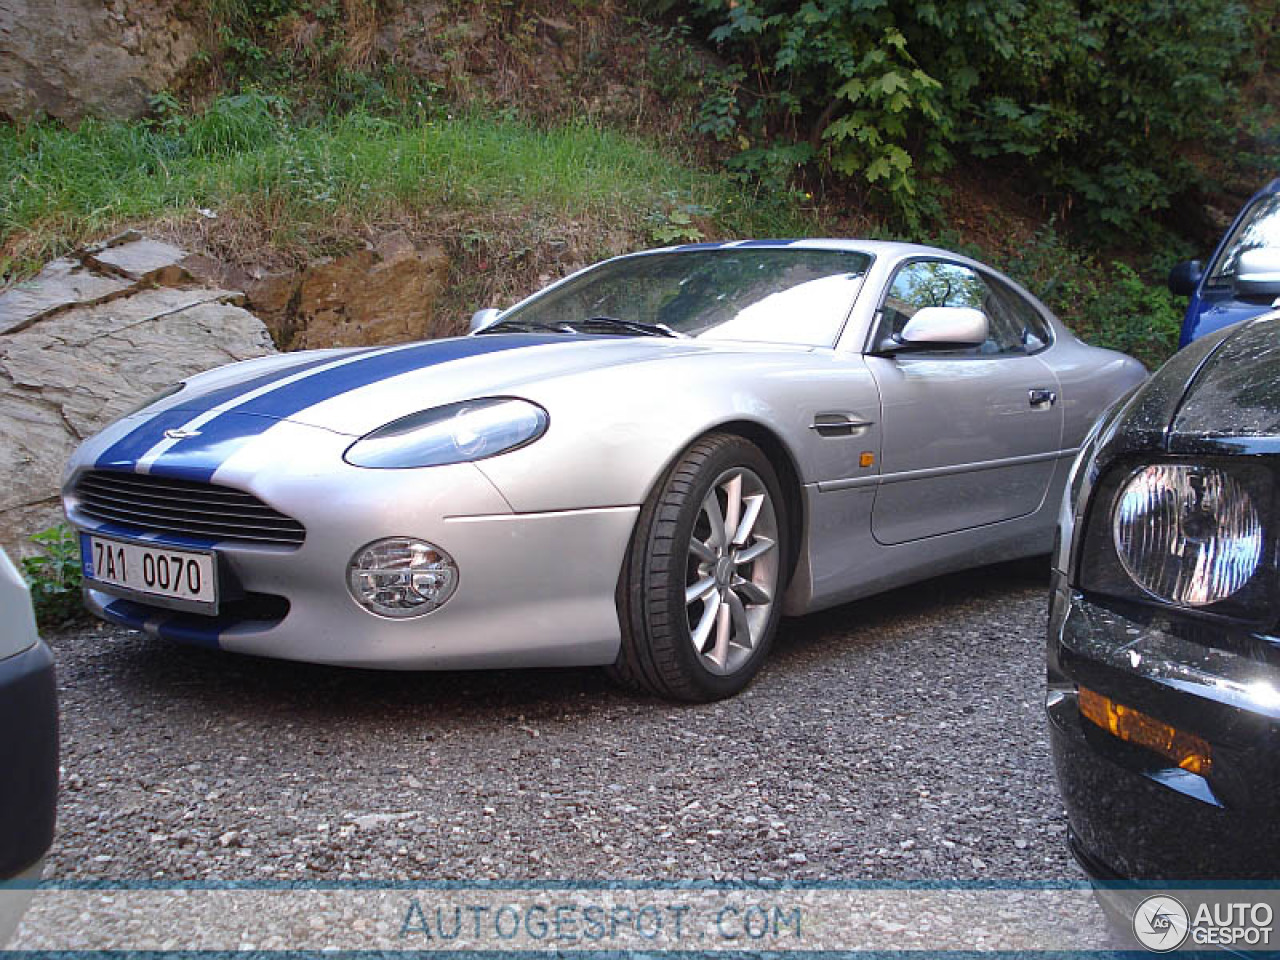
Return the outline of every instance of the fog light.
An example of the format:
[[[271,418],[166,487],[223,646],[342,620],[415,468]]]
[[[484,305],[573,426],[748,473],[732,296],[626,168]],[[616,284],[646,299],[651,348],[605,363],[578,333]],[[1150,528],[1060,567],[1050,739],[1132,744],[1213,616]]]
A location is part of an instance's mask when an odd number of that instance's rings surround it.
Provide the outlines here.
[[[358,603],[374,613],[391,618],[408,618],[429,613],[444,604],[454,593],[459,579],[457,566],[449,554],[429,541],[407,538],[389,538],[369,543],[351,558],[348,574],[349,589]]]
[[[1078,691],[1078,704],[1080,712],[1084,717],[1119,739],[1147,748],[1171,761],[1180,768],[1201,776],[1207,776],[1213,766],[1210,744],[1200,737],[1180,730],[1135,709],[1116,702],[1082,686]]]

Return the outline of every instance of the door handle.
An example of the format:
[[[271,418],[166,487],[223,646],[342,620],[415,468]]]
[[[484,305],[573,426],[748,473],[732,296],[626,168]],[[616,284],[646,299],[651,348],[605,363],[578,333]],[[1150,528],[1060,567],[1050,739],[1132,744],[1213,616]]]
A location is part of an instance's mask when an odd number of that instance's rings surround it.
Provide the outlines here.
[[[1029,403],[1034,408],[1040,408],[1051,407],[1056,403],[1057,397],[1056,392],[1048,389],[1042,389],[1037,388],[1028,390]]]

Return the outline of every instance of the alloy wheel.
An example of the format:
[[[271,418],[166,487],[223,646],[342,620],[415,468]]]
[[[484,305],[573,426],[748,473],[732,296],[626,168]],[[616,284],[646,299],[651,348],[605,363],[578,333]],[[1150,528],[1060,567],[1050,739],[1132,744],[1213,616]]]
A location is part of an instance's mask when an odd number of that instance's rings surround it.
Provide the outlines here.
[[[772,500],[762,478],[746,467],[733,467],[721,474],[704,497],[689,542],[686,568],[685,599],[690,638],[702,665],[713,674],[729,675],[746,663],[767,629],[779,582],[778,520]]]

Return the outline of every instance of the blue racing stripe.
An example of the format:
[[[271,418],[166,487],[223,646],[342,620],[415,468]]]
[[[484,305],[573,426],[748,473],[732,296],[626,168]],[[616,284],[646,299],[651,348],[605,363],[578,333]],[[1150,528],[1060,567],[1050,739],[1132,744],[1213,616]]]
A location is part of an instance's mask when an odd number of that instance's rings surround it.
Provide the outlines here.
[[[174,619],[160,623],[157,629],[158,635],[163,639],[183,644],[204,647],[210,649],[220,649],[219,642],[222,624],[215,620],[206,623],[198,623],[189,618]]]
[[[736,245],[739,248],[766,247],[775,247],[788,246],[800,241],[793,239],[761,239],[757,240],[750,240],[742,242]]]
[[[566,335],[536,335],[510,334],[431,341],[395,351],[372,351],[369,356],[308,376],[235,406],[203,426],[198,436],[178,441],[151,465],[151,474],[207,483],[219,467],[247,440],[266,432],[277,422],[318,403],[407,372],[481,355],[577,339]],[[164,431],[176,426],[161,414],[118,442],[99,458],[97,466],[109,469],[133,469],[137,459],[164,439]],[[253,388],[240,387],[241,393]]]
[[[101,616],[114,623],[172,642],[211,649],[221,649],[221,637],[226,632],[238,629],[268,629],[276,624],[279,620],[260,620],[238,619],[232,614],[225,612],[216,617],[163,610],[121,598],[114,598],[101,607]]]
[[[354,351],[350,354],[336,356],[331,353],[304,362],[270,371],[244,381],[235,382],[199,395],[186,402],[180,402],[175,409],[182,409],[190,411],[195,415],[209,411],[241,395],[314,368],[337,362],[347,357],[376,352],[387,348],[369,348],[362,351]]]
[[[150,607],[124,599],[114,599],[102,608],[103,616],[112,622],[126,627],[143,631],[150,635],[175,642],[218,650],[221,629],[227,625],[218,618],[208,618],[203,620]]]
[[[339,358],[329,355],[303,363],[272,371],[249,379],[224,386],[179,402],[143,422],[100,454],[94,465],[101,469],[115,469],[132,471],[137,460],[163,438],[164,431],[177,428],[197,417],[239,396],[315,367],[334,362]]]
[[[137,460],[164,438],[165,430],[179,428],[197,415],[189,410],[168,409],[154,415],[111,445],[97,457],[95,468],[133,472]]]
[[[120,626],[142,631],[151,636],[159,636],[161,640],[172,640],[176,643],[203,647],[212,650],[219,650],[218,639],[227,623],[215,617],[200,618],[161,610],[128,600],[114,599],[102,609],[102,615]]]

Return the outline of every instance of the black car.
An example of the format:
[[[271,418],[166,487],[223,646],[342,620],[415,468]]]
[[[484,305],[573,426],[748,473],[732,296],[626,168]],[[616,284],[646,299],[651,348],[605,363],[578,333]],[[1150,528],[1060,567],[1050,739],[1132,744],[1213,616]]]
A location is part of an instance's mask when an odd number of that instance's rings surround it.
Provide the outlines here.
[[[1099,880],[1276,880],[1280,875],[1280,518],[1280,320],[1280,310],[1197,339],[1101,420],[1087,439],[1069,483],[1060,521],[1048,631],[1048,714],[1057,775],[1068,813],[1072,850],[1088,872]]]

